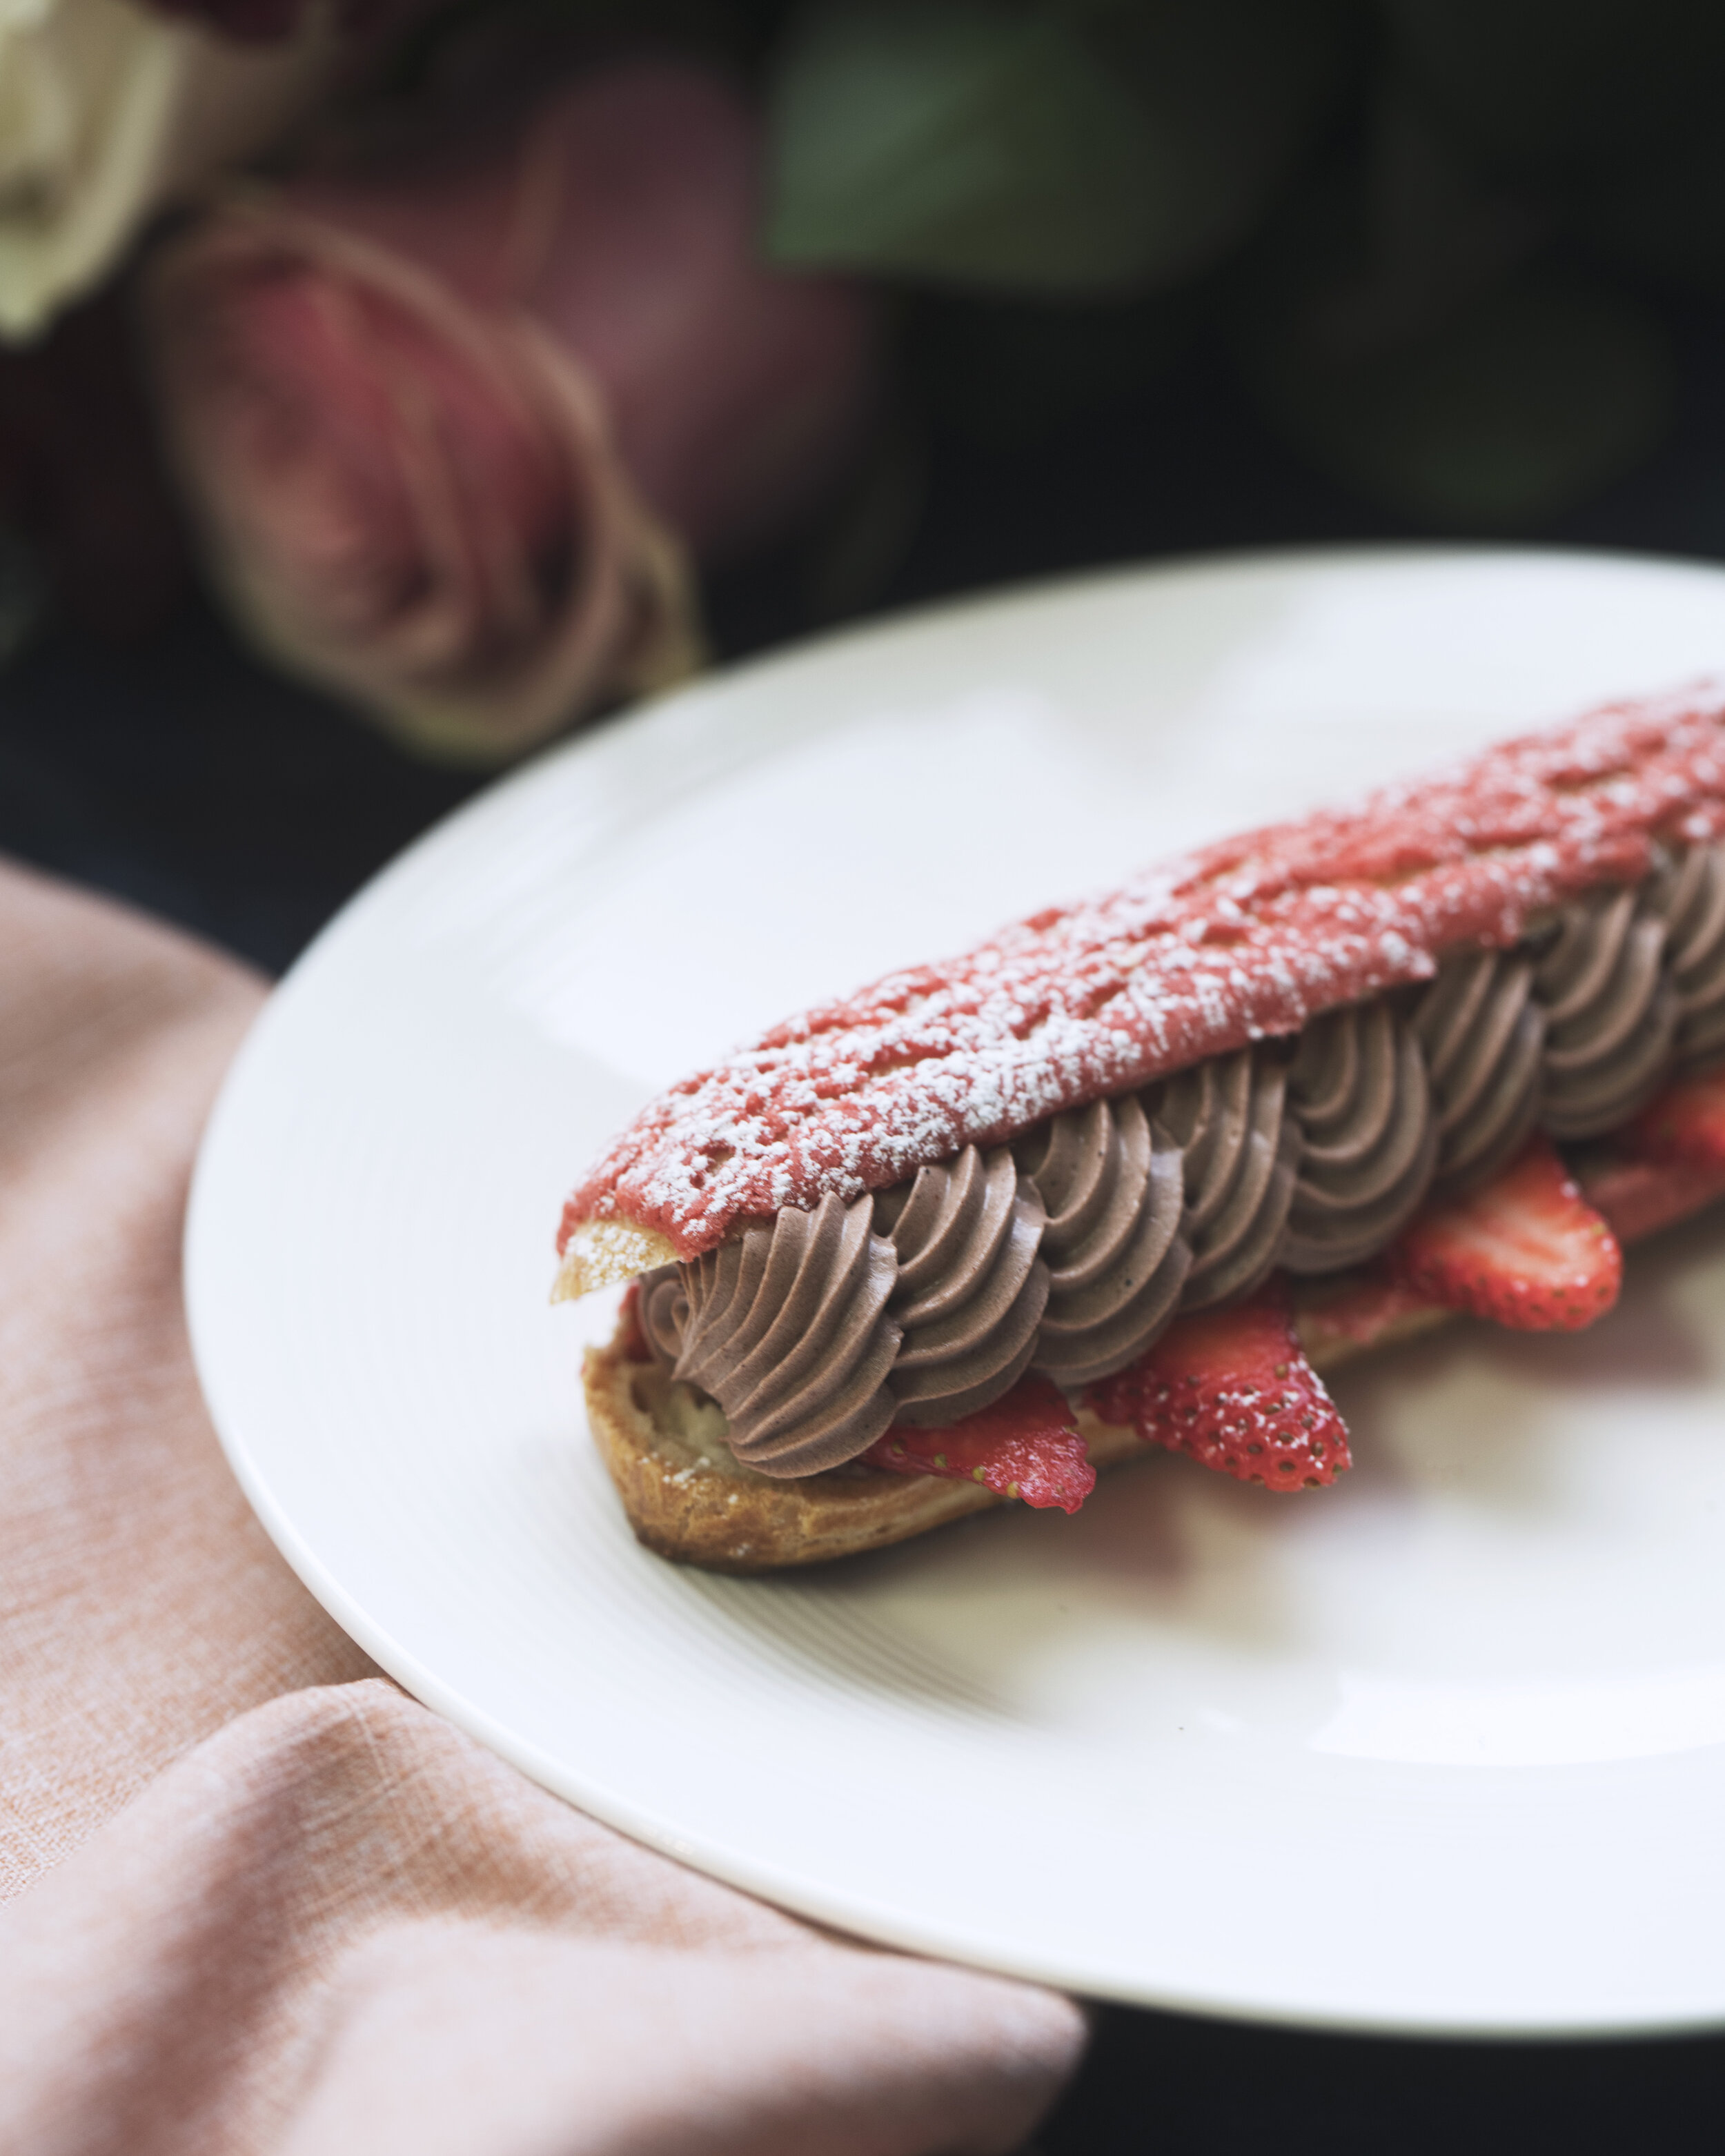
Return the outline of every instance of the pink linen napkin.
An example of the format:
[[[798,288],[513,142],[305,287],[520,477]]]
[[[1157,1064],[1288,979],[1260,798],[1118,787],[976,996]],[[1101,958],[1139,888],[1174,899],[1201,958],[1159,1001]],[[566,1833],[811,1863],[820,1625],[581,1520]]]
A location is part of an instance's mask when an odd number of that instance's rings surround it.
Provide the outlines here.
[[[561,1804],[394,1689],[307,1596],[256,1525],[223,1462],[196,1389],[179,1299],[179,1243],[187,1176],[203,1116],[262,988],[238,966],[109,904],[0,867],[0,2150],[37,2156],[946,2156],[1013,2149],[1033,2128],[1082,2048],[1083,2018],[1070,2001],[1029,1987],[841,1943],[645,1851]]]

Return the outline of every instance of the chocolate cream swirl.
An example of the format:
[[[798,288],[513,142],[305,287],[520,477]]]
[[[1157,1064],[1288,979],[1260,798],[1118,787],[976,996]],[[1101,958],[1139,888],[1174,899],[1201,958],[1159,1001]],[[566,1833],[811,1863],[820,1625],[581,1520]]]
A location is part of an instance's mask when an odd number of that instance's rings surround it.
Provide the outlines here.
[[[1415,1003],[1412,1027],[1424,1050],[1437,1131],[1437,1173],[1446,1188],[1460,1191],[1487,1180],[1513,1158],[1532,1133],[1540,1106],[1545,1015],[1533,996],[1534,968],[1522,951],[1471,950],[1452,954],[1442,962],[1434,981]]]
[[[643,1282],[640,1323],[656,1358],[722,1407],[737,1456],[769,1475],[803,1475],[855,1458],[896,1420],[941,1428],[987,1404],[1033,1368],[1070,1389],[1122,1368],[1150,1347],[1177,1312],[1207,1308],[1250,1292],[1274,1267],[1317,1274],[1359,1263],[1399,1233],[1431,1184],[1466,1190],[1505,1167],[1538,1127],[1562,1139],[1594,1137],[1631,1116],[1671,1070],[1725,1055],[1725,849],[1701,845],[1665,860],[1640,886],[1587,894],[1509,949],[1452,952],[1428,985],[1317,1015],[1293,1043],[1265,1043],[1209,1060],[1134,1095],[1058,1114],[1007,1147],[962,1152],[872,1197],[785,1213],[691,1264],[665,1268]]]
[[[1671,1067],[1681,996],[1666,963],[1666,897],[1698,899],[1705,872],[1690,874],[1693,856],[1679,869],[1658,874],[1640,886],[1604,890],[1575,901],[1513,949],[1462,951],[1448,957],[1416,1006],[1414,1022],[1425,1054],[1439,1129],[1438,1176],[1445,1188],[1464,1191],[1487,1180],[1514,1158],[1536,1126],[1563,1141],[1596,1137],[1626,1121],[1656,1091]]]
[[[866,1197],[846,1204],[829,1194],[812,1213],[786,1208],[769,1226],[757,1226],[688,1265],[666,1267],[645,1277],[641,1300],[642,1329],[656,1354],[670,1358],[673,1374],[715,1399],[726,1415],[729,1442],[738,1457],[767,1475],[802,1476],[839,1464],[868,1448],[891,1424],[896,1406],[884,1382],[899,1351],[902,1333],[887,1312],[899,1271],[893,1245],[872,1233],[873,1201]]]
[[[1644,886],[1590,893],[1565,908],[1554,934],[1535,962],[1534,991],[1543,1009],[1545,1028],[1538,1120],[1552,1137],[1574,1140],[1598,1136],[1626,1120],[1652,1096],[1668,1070],[1679,1014],[1677,995],[1661,964],[1666,931],[1654,892]]]
[[[829,1196],[813,1214],[791,1209],[689,1265],[665,1267],[643,1281],[639,1322],[650,1348],[673,1375],[715,1398],[726,1415],[729,1440],[737,1456],[765,1474],[801,1476],[856,1456],[896,1420],[939,1428],[961,1419],[1007,1392],[1030,1363],[1049,1291],[1049,1270],[1040,1256],[1045,1211],[1034,1184],[1020,1178],[1009,1149],[965,1147],[951,1162],[923,1168],[912,1181],[847,1206]]]
[[[1191,1264],[1190,1248],[1180,1233],[1183,1199],[1182,1155],[1167,1133],[1153,1124],[1138,1098],[1130,1096],[1055,1116],[1022,1141],[1019,1157],[1047,1213],[1041,1241],[1049,1270],[1050,1292],[1034,1348],[1034,1366],[1060,1384],[1074,1387],[1123,1367],[1151,1344],[1173,1313]]]
[[[1358,1262],[1389,1242],[1416,1210],[1432,1178],[1439,1144],[1424,1054],[1414,1029],[1391,998],[1325,1013],[1305,1028],[1288,1075],[1287,1105],[1301,1132],[1298,1172],[1277,1261],[1295,1274],[1327,1273]]]
[[[881,1192],[874,1199],[875,1227],[890,1237],[896,1258],[897,1279],[887,1306],[903,1336],[886,1381],[899,1421],[942,1427],[990,1403],[1014,1384],[1031,1360],[1050,1291],[1050,1269],[1038,1254],[1045,1238],[1045,1206],[1033,1182],[1020,1177],[1010,1150],[1002,1146],[985,1154],[968,1145],[950,1163],[922,1168],[912,1181]]]
[[[1194,1251],[1180,1301],[1182,1308],[1201,1309],[1251,1291],[1273,1268],[1294,1194],[1300,1147],[1298,1119],[1284,1116],[1287,1065],[1281,1055],[1249,1049],[1211,1060],[1176,1075],[1161,1088],[1157,1115],[1182,1151],[1185,1199],[1182,1229]]]
[[[1676,1059],[1686,1069],[1725,1055],[1725,852],[1712,845],[1692,848],[1657,883],[1658,903],[1666,923],[1665,967],[1678,1004]]]

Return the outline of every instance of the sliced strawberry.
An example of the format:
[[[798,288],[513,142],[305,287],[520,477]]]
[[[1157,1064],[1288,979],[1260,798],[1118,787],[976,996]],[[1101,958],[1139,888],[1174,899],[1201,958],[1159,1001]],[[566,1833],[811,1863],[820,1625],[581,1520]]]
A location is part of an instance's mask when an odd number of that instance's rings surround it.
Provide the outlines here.
[[[1027,1374],[999,1400],[942,1430],[893,1426],[861,1457],[865,1465],[897,1473],[928,1475],[978,1481],[991,1490],[1039,1507],[1057,1507],[1070,1513],[1076,1511],[1096,1485],[1096,1470],[1089,1462],[1074,1412],[1060,1390],[1045,1378]]]
[[[1537,1137],[1514,1165],[1479,1190],[1462,1199],[1439,1203],[1416,1217],[1390,1253],[1393,1268],[1404,1284],[1430,1300],[1514,1328],[1536,1331],[1580,1329],[1606,1312],[1617,1299],[1622,1270],[1621,1250],[1605,1219],[1584,1198],[1549,1140]]]
[[[1396,1280],[1375,1260],[1345,1275],[1305,1281],[1296,1314],[1297,1334],[1308,1356],[1337,1358],[1370,1346],[1418,1316],[1435,1321],[1442,1314],[1429,1300]]]
[[[1690,1217],[1725,1194],[1725,1167],[1708,1168],[1623,1156],[1611,1147],[1603,1147],[1577,1163],[1577,1173],[1585,1199],[1602,1214],[1622,1245],[1635,1243],[1672,1224]]]
[[[1703,1171],[1725,1172],[1725,1068],[1680,1081],[1666,1090],[1612,1137],[1612,1149],[1628,1158]]]
[[[1238,1479],[1286,1491],[1327,1485],[1351,1464],[1344,1424],[1296,1337],[1286,1283],[1277,1276],[1245,1303],[1180,1318],[1137,1363],[1090,1388],[1086,1401],[1106,1422],[1134,1428],[1142,1440],[1182,1451]]]
[[[1599,1210],[1622,1242],[1634,1240],[1695,1212],[1725,1192],[1725,1068],[1682,1080],[1667,1088],[1601,1146],[1585,1152],[1578,1167],[1587,1199]]]

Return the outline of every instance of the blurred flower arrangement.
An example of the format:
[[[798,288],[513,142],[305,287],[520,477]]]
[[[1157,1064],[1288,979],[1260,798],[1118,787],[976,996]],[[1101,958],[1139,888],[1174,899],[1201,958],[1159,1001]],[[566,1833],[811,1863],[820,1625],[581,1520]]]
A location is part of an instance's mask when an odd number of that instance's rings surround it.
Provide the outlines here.
[[[827,516],[931,403],[989,439],[1031,436],[1127,387],[1148,396],[1179,354],[1230,369],[1264,424],[1342,487],[1436,532],[1534,530],[1646,459],[1669,426],[1676,394],[1671,311],[1725,288],[1725,9],[1707,0],[0,0],[0,639],[16,639],[44,599],[105,634],[135,634],[172,604],[192,562],[259,648],[437,758],[501,762],[619,698],[672,680],[701,662],[700,573]]]

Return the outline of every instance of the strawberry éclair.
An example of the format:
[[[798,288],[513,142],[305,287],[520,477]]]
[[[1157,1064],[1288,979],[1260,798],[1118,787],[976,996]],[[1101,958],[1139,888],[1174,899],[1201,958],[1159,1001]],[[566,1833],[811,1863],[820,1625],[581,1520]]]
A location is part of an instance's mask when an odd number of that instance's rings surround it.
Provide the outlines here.
[[[735,1456],[763,1476],[794,1479],[861,1463],[889,1473],[965,1476],[1004,1494],[1071,1509],[1089,1486],[1080,1421],[1091,1416],[1280,1490],[1324,1484],[1348,1461],[1346,1434],[1300,1343],[1311,1324],[1371,1332],[1370,1313],[1456,1308],[1523,1327],[1574,1327],[1611,1306],[1621,1267],[1617,1239],[1591,1192],[1634,1187],[1626,1226],[1671,1214],[1725,1169],[1725,697],[1712,689],[1604,709],[1366,802],[1210,846],[1098,899],[1040,912],[947,965],[908,969],[777,1027],[649,1104],[569,1199],[559,1239],[562,1293],[645,1274],[632,1309],[646,1353],[722,1410]]]

